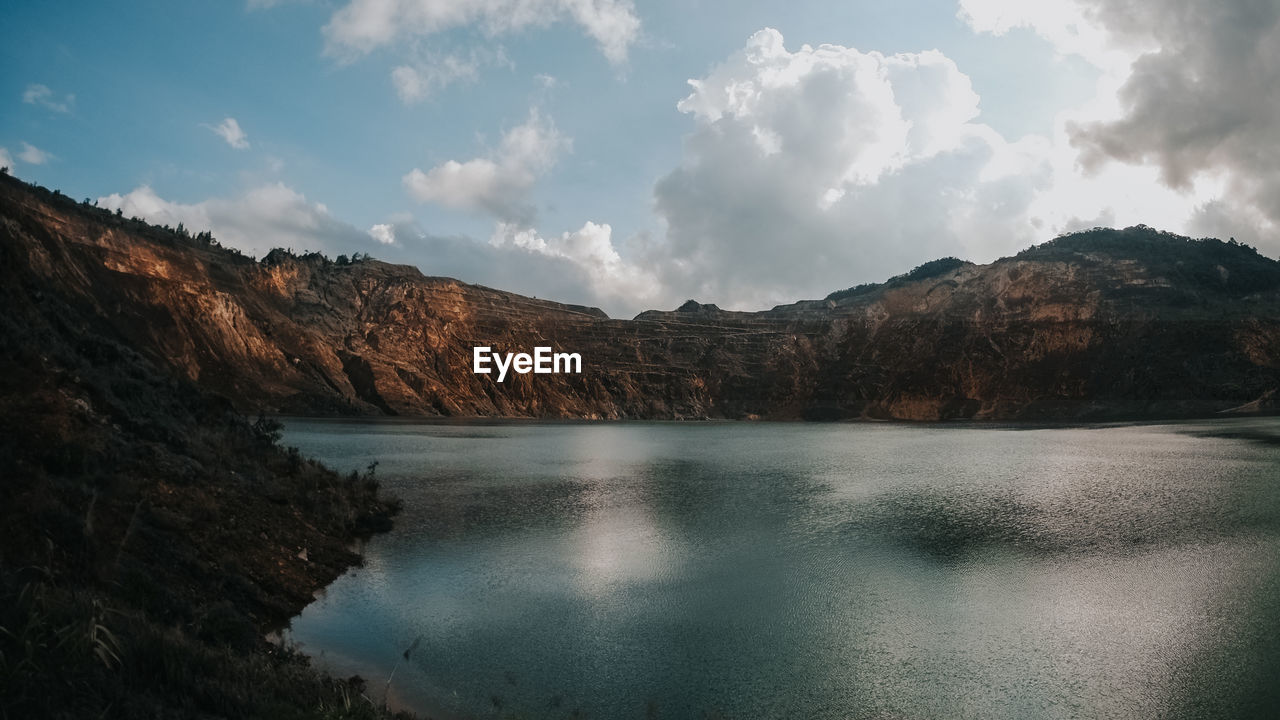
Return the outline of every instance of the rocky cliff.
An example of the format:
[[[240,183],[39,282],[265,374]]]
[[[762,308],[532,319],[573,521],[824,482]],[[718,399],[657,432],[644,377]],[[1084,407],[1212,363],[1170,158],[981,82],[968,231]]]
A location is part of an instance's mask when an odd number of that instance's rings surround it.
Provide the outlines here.
[[[907,275],[760,312],[732,312],[691,301],[673,312],[645,312],[631,320],[611,319],[595,309],[529,298],[368,259],[341,263],[277,251],[256,262],[212,241],[122,218],[6,177],[0,184],[0,240],[46,291],[73,304],[148,358],[231,400],[241,410],[287,413],[584,418],[839,418],[1049,420],[1171,417],[1272,409],[1280,381],[1280,264],[1232,241],[1192,240],[1147,229],[1097,230],[1064,237],[985,266],[947,259],[926,263]],[[517,352],[540,345],[582,354],[582,375],[514,375],[501,382],[471,372],[472,347]]]
[[[5,180],[0,249],[0,522],[6,533],[0,545],[0,718],[181,718],[386,717],[371,704],[350,702],[362,693],[362,683],[329,679],[311,670],[304,655],[266,643],[262,634],[278,629],[359,558],[350,543],[389,526],[394,504],[378,494],[374,475],[343,477],[278,446],[277,424],[267,418],[251,424],[226,401],[182,378],[192,367],[169,364],[181,342],[233,342],[244,330],[220,324],[219,315],[192,297],[165,316],[157,303],[182,298],[182,293],[155,283],[166,262],[184,264],[190,258],[144,251],[127,261],[129,242],[147,248],[147,240],[121,233],[121,247],[76,245],[64,233],[94,232],[92,223],[62,200]],[[150,264],[152,275],[140,278],[115,270],[135,260]],[[181,312],[207,312],[185,332],[171,323]],[[155,347],[135,345],[150,338],[174,344]],[[234,309],[236,302],[212,297],[211,304]],[[139,333],[136,325],[166,323]]]

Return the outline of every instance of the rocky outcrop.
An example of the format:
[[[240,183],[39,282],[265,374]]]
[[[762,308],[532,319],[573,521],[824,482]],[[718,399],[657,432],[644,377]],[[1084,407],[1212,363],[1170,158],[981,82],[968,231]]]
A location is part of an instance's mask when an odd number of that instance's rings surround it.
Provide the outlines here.
[[[280,387],[266,382],[278,351],[269,332],[219,277],[207,255],[199,258],[150,238],[108,226],[55,198],[4,181],[0,236],[0,521],[6,532],[0,553],[0,718],[308,717],[334,714],[364,690],[360,682],[329,679],[309,669],[306,657],[263,640],[314,599],[314,594],[359,560],[350,543],[388,527],[396,505],[379,495],[373,473],[344,477],[277,445],[279,424],[267,418],[251,424],[228,403],[182,378],[236,377],[230,388]],[[255,379],[234,376],[245,367],[263,374]],[[389,717],[370,706],[361,717]]]
[[[1269,409],[1280,382],[1280,264],[1238,244],[1181,238],[1141,227],[1070,235],[987,265],[940,259],[900,277],[761,312],[732,312],[691,301],[672,312],[648,311],[631,320],[610,319],[598,310],[529,298],[372,260],[339,264],[317,255],[296,256],[277,250],[258,262],[209,242],[121,218],[6,178],[0,186],[0,237],[49,291],[78,304],[139,352],[231,400],[241,410],[287,413],[580,418],[1034,419],[1038,420],[1170,417]],[[582,354],[582,375],[475,375],[471,368],[473,346],[504,352],[531,351],[536,345]]]

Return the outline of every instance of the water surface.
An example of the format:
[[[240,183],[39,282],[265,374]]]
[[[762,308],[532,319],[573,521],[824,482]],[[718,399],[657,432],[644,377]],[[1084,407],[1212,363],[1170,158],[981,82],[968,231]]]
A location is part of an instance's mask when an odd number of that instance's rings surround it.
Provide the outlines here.
[[[1252,419],[1160,425],[1031,429],[883,424],[662,423],[457,425],[287,420],[285,441],[345,472],[378,461],[377,476],[406,503],[394,530],[369,542],[364,565],[341,577],[293,622],[291,637],[334,673],[364,676],[377,702],[394,667],[391,704],[451,717],[1008,718],[1280,717],[1280,419]],[[420,637],[408,663],[401,653]]]

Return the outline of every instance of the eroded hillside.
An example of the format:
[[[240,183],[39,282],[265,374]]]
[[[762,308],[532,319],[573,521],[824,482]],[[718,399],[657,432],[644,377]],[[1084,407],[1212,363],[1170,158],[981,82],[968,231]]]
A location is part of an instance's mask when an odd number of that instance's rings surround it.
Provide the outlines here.
[[[369,259],[339,264],[318,255],[295,256],[278,250],[257,262],[209,242],[115,216],[6,178],[0,188],[0,233],[12,253],[51,292],[81,307],[147,357],[228,398],[241,410],[309,414],[689,419],[698,418],[1092,419],[1200,415],[1232,409],[1268,409],[1280,383],[1280,264],[1236,243],[1179,238],[1141,227],[1068,236],[985,266],[943,259],[881,284],[862,286],[762,312],[729,312],[691,302],[672,312],[645,312],[631,320],[610,319],[596,309],[537,300]],[[503,382],[471,372],[472,348],[481,344],[502,352],[549,346],[583,355],[582,375],[515,375]]]

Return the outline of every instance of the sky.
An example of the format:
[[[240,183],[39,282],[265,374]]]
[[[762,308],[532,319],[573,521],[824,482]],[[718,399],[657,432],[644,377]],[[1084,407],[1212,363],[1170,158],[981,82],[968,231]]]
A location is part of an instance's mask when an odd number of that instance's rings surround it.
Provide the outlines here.
[[[760,309],[890,277],[944,255],[985,263],[1076,229],[1140,224],[1194,236],[1233,237],[1273,257],[1280,253],[1280,3],[1275,0],[905,0],[901,2],[540,0],[224,0],[205,2],[14,3],[0,25],[0,163],[17,176],[158,223],[211,231],[221,243],[258,257],[275,246],[335,255],[359,252],[440,275],[551,299],[598,306],[618,318],[695,299],[734,309]]]

